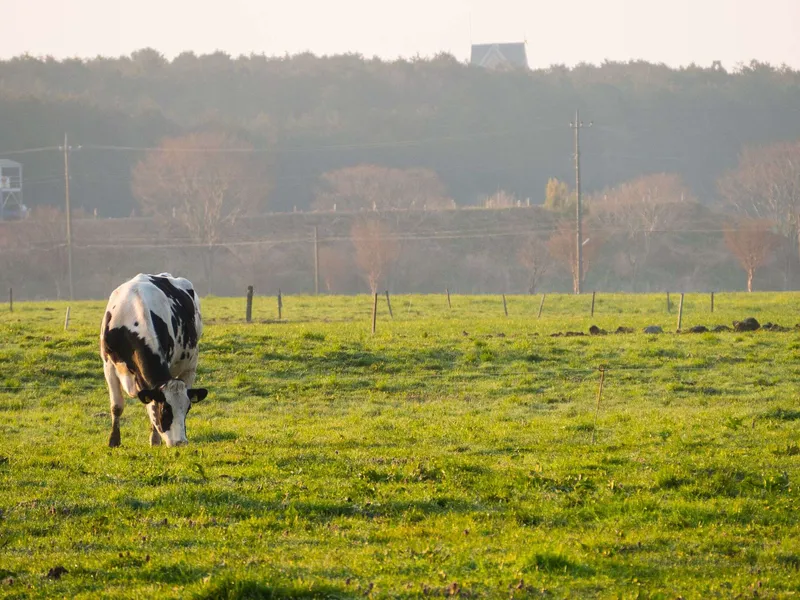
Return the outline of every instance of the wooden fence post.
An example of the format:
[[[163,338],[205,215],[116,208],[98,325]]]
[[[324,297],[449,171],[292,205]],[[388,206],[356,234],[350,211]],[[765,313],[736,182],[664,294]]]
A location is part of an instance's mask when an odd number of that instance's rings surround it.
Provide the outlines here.
[[[65,320],[64,325],[64,329],[67,330],[69,326],[70,318],[70,307],[68,306],[66,310]]]
[[[385,294],[385,295],[390,316],[391,319],[393,319],[393,314],[390,299],[389,291],[387,290],[386,289]]]
[[[449,310],[450,309],[452,309],[451,304],[449,288],[446,288],[447,301]]]
[[[507,306],[506,298],[505,294],[502,294],[502,298],[504,311],[506,317],[508,317],[508,313]]]
[[[9,311],[13,313],[13,288],[9,288]]]
[[[712,290],[711,295],[711,313],[715,312],[714,311],[714,293]]]
[[[678,317],[677,330],[680,331],[682,323],[682,315],[684,299],[684,293],[681,293],[679,307],[679,313]]]
[[[253,292],[253,286],[247,286],[246,307],[246,322],[250,323],[252,319],[252,314]]]
[[[278,291],[277,298],[278,316],[278,320],[282,320],[282,296],[280,288]]]
[[[374,336],[376,330],[377,308],[378,298],[378,294],[376,291],[374,294],[372,316],[372,324],[371,331]]]
[[[538,312],[537,318],[538,320],[541,316],[545,300],[546,294],[543,293]]]
[[[593,317],[594,313],[595,303],[596,291],[593,291],[592,295],[591,310],[591,317]]]

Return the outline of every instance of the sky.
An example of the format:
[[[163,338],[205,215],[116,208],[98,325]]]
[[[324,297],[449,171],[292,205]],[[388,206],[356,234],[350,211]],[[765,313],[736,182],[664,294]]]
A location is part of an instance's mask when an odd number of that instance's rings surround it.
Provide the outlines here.
[[[678,66],[693,63],[707,67],[717,59],[730,69],[754,59],[800,69],[800,0],[278,0],[0,0],[0,59],[26,54],[59,58],[127,55],[144,47],[152,47],[171,59],[185,50],[203,54],[220,50],[234,56],[254,54],[281,55],[309,51],[319,55],[355,53],[389,59],[450,53],[460,60],[468,60],[471,43],[527,41],[528,60],[532,68],[545,68],[554,64],[600,63],[605,60],[624,61],[638,59]]]

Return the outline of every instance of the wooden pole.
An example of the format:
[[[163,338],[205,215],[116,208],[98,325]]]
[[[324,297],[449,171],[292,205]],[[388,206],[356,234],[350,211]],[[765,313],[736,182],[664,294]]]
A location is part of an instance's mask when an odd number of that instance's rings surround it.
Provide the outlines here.
[[[677,326],[677,330],[680,331],[682,323],[682,315],[684,299],[684,293],[681,293],[679,307],[679,312]]]
[[[385,295],[389,312],[391,318],[393,319],[393,313],[390,300],[390,296],[388,290],[385,290]]]
[[[504,312],[506,317],[508,317],[507,303],[506,300],[505,294],[503,294],[502,297]]]
[[[538,320],[541,316],[545,300],[546,294],[543,293],[538,312],[537,318]]]
[[[379,293],[375,292],[373,301],[372,320],[372,324],[371,331],[374,336],[376,330],[377,308],[378,298],[378,294]]]
[[[65,320],[64,325],[64,329],[67,330],[69,326],[70,318],[70,307],[68,306],[66,310]]]
[[[449,310],[450,309],[452,309],[450,295],[449,288],[446,288],[447,301]]]
[[[714,311],[714,293],[712,290],[711,294],[710,299],[711,297],[711,313],[715,312]]]
[[[282,296],[280,288],[278,291],[277,298],[278,316],[278,320],[282,320]]]
[[[13,288],[9,288],[9,311],[13,313]]]
[[[593,318],[594,313],[595,303],[596,291],[593,291],[592,295],[591,310],[591,315]]]
[[[250,323],[252,319],[252,314],[253,292],[253,286],[247,286],[246,307],[246,322]]]
[[[670,296],[669,292],[666,292],[666,302],[667,312],[670,313],[671,313],[671,307]]]

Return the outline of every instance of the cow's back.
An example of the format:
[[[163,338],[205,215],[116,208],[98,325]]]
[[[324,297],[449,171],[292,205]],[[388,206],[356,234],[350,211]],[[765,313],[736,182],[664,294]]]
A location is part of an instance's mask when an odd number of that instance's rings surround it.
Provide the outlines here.
[[[120,368],[123,364],[134,376],[139,389],[150,389],[164,383],[171,378],[179,377],[183,372],[196,368],[198,339],[203,331],[198,299],[191,283],[187,280],[163,273],[159,275],[139,274],[113,291],[109,299],[101,330],[101,352],[104,361],[110,359]]]

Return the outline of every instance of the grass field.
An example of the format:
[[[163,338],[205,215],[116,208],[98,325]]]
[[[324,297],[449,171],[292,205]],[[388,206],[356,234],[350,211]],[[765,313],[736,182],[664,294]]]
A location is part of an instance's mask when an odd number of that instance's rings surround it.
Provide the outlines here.
[[[70,330],[63,331],[65,303],[24,303],[0,310],[0,597],[136,598],[461,597],[783,598],[800,596],[800,404],[797,396],[800,350],[800,295],[788,294],[719,294],[711,315],[708,296],[686,296],[684,326],[725,324],[749,316],[791,327],[789,332],[675,334],[676,313],[667,314],[663,296],[598,296],[595,318],[588,317],[590,297],[549,296],[538,321],[539,297],[509,297],[507,319],[499,297],[454,297],[451,312],[442,296],[393,297],[394,320],[389,320],[382,300],[377,335],[369,334],[370,297],[284,298],[284,322],[276,323],[274,298],[256,298],[253,324],[243,324],[243,299],[207,298],[198,381],[211,395],[188,416],[189,446],[180,449],[150,448],[145,413],[138,400],[129,400],[122,422],[122,448],[106,448],[111,422],[97,341],[105,302],[72,303]],[[638,333],[583,337],[550,337],[553,332],[587,331],[591,323],[610,331],[625,325]],[[597,417],[598,367],[607,368]],[[651,324],[664,326],[665,335],[644,335],[640,329]]]

